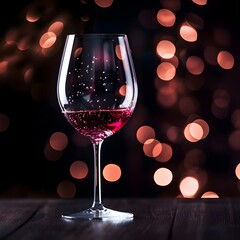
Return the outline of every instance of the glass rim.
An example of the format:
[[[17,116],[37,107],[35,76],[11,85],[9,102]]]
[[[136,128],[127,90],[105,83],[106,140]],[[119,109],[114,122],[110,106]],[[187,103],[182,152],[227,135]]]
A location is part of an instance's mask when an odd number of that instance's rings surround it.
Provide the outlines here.
[[[125,37],[128,35],[124,33],[69,33],[71,34],[67,34],[67,36],[75,36],[90,37],[100,37],[98,36],[104,37],[104,36],[108,37],[112,36],[110,37]]]

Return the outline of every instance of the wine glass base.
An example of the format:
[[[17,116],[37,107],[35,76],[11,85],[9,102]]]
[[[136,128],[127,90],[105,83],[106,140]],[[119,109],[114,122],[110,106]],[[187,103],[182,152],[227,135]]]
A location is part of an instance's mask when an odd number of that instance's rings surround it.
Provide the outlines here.
[[[127,220],[125,221],[132,220],[134,216],[132,213],[116,211],[108,208],[104,208],[100,210],[98,210],[91,208],[78,212],[73,213],[69,214],[64,214],[60,216],[65,220],[70,221],[77,219],[84,219],[100,221],[113,221],[117,220],[122,221]]]

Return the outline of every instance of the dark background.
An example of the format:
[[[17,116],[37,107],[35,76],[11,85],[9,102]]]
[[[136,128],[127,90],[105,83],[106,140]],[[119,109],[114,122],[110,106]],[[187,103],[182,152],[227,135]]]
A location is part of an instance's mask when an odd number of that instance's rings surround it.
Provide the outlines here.
[[[119,181],[112,183],[102,180],[104,197],[127,196],[175,197],[179,195],[179,182],[187,173],[183,166],[183,161],[187,153],[192,149],[200,149],[203,154],[203,159],[200,165],[201,172],[207,175],[207,181],[200,190],[196,197],[209,190],[215,191],[219,196],[236,196],[240,195],[239,183],[235,173],[235,168],[240,161],[240,152],[229,145],[228,140],[234,129],[231,119],[232,113],[240,107],[239,80],[239,35],[240,5],[238,0],[223,1],[211,0],[204,6],[199,6],[188,0],[172,1],[181,7],[175,11],[177,19],[174,27],[164,28],[156,21],[156,15],[159,9],[164,8],[166,1],[137,1],[115,0],[110,8],[101,8],[93,1],[22,1],[14,3],[8,1],[0,9],[0,62],[6,60],[12,60],[6,71],[0,74],[0,113],[7,115],[9,119],[9,126],[7,130],[0,133],[0,197],[58,197],[57,186],[62,181],[72,181],[77,188],[75,197],[92,196],[92,146],[86,139],[79,137],[81,144],[74,144],[74,131],[62,116],[56,98],[56,84],[62,51],[66,35],[74,32],[89,33],[106,32],[127,34],[132,50],[139,86],[139,95],[138,104],[134,115],[127,125],[119,132],[105,141],[102,148],[102,166],[114,162],[120,165],[123,173]],[[235,61],[234,69],[226,70],[206,63],[204,72],[202,76],[202,87],[195,91],[189,90],[186,95],[197,101],[198,108],[195,113],[207,121],[210,127],[210,132],[207,138],[196,143],[190,143],[185,138],[173,143],[167,138],[165,125],[169,124],[183,129],[189,117],[181,113],[177,105],[169,108],[159,105],[156,99],[156,89],[154,83],[156,76],[156,69],[160,61],[155,50],[157,42],[164,36],[170,37],[188,53],[203,56],[203,49],[209,45],[214,45],[220,50],[227,50],[233,54]],[[136,132],[141,125],[149,125],[155,129],[158,139],[171,145],[174,153],[170,161],[166,163],[159,163],[143,154],[142,145],[136,138]],[[59,19],[64,19],[65,26],[49,55],[45,56],[34,50],[38,43],[40,37],[51,23]],[[180,24],[187,19],[190,13],[199,16],[204,23],[199,32],[198,42],[189,44],[180,39],[178,33]],[[58,131],[65,132],[69,139],[69,144],[58,161],[50,161],[45,158],[44,151],[52,134]],[[215,89],[225,89],[230,97],[230,104],[222,117],[218,118],[211,113],[211,106]],[[89,174],[85,179],[79,180],[73,179],[69,173],[69,166],[75,159],[80,159],[89,165]],[[174,177],[172,183],[165,187],[158,187],[153,180],[153,172],[160,167],[170,168]],[[26,21],[26,12],[31,8],[41,16],[39,21],[32,23]],[[181,77],[183,86],[188,84],[189,74],[181,62],[177,74]],[[15,45],[27,36],[29,47],[26,51],[19,51]],[[228,37],[227,41],[222,41],[215,36],[218,29],[226,33]],[[30,68],[32,72],[29,82],[24,80],[24,72]],[[6,40],[7,36],[13,36],[16,42],[6,47]]]

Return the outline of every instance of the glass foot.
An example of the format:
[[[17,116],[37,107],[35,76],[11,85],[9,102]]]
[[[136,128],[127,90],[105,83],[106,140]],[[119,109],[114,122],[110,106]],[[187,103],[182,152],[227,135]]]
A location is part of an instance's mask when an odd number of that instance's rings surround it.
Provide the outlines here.
[[[110,209],[104,207],[103,209],[99,210],[98,210],[91,208],[78,212],[73,213],[64,215],[63,213],[62,218],[65,220],[71,221],[77,219],[85,219],[102,221],[106,221],[117,220],[122,221],[127,220],[125,221],[132,220],[134,216],[132,213],[124,212],[117,211]]]

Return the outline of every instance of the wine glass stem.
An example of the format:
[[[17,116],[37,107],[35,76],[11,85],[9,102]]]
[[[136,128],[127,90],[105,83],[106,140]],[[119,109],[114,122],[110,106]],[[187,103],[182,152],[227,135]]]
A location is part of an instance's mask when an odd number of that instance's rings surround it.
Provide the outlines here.
[[[104,208],[101,197],[101,146],[103,141],[99,141],[101,142],[93,142],[94,160],[94,197],[92,207],[92,209],[97,210],[103,210]]]

